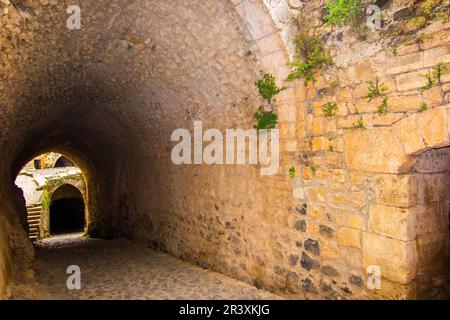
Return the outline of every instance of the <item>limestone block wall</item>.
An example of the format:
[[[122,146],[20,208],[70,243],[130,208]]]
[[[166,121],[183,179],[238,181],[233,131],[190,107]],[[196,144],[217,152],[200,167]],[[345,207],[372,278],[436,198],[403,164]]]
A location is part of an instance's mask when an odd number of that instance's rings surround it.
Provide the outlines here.
[[[0,221],[2,222],[0,225],[0,299],[7,298],[9,294],[8,287],[14,276],[13,270],[13,265],[11,249],[10,250],[9,243],[8,232],[5,228],[5,222],[6,221],[1,221],[1,217]]]
[[[444,218],[446,193],[445,188],[445,156],[435,158],[433,149],[448,146],[449,70],[443,73],[440,82],[425,90],[427,74],[440,63],[449,63],[449,24],[431,20],[409,29],[410,10],[419,2],[406,0],[381,1],[384,18],[383,30],[362,36],[354,33],[350,26],[334,27],[323,25],[323,1],[209,0],[196,1],[92,0],[82,2],[82,30],[67,30],[66,1],[0,1],[0,48],[1,52],[0,95],[0,169],[2,202],[13,203],[11,184],[21,167],[36,155],[52,150],[66,154],[78,164],[86,175],[93,234],[105,237],[124,236],[244,281],[297,299],[414,298],[425,292],[430,283],[437,282],[445,275],[427,273],[445,260],[446,235]],[[275,176],[260,176],[260,166],[193,165],[177,166],[171,162],[171,133],[178,128],[192,129],[194,120],[202,120],[204,129],[251,128],[254,124],[253,114],[263,102],[254,86],[261,69],[274,75],[279,84],[287,87],[276,99],[280,133],[281,168]],[[317,82],[285,82],[294,56],[293,38],[299,31],[318,34],[333,56],[333,66],[316,74]],[[378,114],[382,99],[367,100],[369,82],[377,79],[386,87],[386,112]],[[380,266],[382,279],[380,290],[367,288],[368,266]],[[338,107],[335,116],[325,116],[322,105],[334,101]],[[290,177],[289,169],[295,167],[296,177]]]

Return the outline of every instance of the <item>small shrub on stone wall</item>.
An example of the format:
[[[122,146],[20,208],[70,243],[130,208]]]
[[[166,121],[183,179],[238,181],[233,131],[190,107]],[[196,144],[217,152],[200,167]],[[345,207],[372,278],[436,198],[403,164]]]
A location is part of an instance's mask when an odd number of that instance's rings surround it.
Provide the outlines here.
[[[258,110],[254,115],[254,119],[257,120],[257,124],[253,127],[256,129],[260,130],[267,129],[271,129],[275,128],[278,122],[278,115],[273,111],[266,111],[263,105]]]
[[[354,23],[355,20],[361,20],[363,16],[363,5],[362,0],[334,0],[332,1],[327,1],[325,5],[328,11],[328,14],[324,16],[324,19],[327,23],[338,26],[342,26],[348,24]]]
[[[275,95],[276,95],[286,88],[282,87],[284,88],[279,88],[276,84],[275,78],[273,75],[266,73],[262,72],[262,79],[261,79],[256,82],[256,86],[258,87],[259,93],[260,95],[270,103]]]
[[[316,36],[309,36],[305,34],[299,34],[294,38],[295,52],[295,58],[300,61],[295,61],[290,64],[295,70],[289,74],[287,80],[292,81],[298,79],[304,79],[306,83],[310,81],[315,82],[316,80],[314,75],[317,70],[323,70],[334,62],[333,61],[330,52],[326,50],[320,38]]]

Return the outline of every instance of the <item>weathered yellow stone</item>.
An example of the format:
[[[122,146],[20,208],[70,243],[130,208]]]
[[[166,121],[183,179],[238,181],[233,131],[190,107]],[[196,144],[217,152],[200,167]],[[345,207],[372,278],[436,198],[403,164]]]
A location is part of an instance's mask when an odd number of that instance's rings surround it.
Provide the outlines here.
[[[353,268],[361,268],[362,266],[362,254],[360,249],[358,248],[346,246],[340,248],[341,257],[345,260],[348,265]]]
[[[395,124],[394,130],[403,146],[404,149],[407,154],[412,154],[417,152],[425,148],[425,145],[422,133],[417,123],[417,114],[412,114]]]
[[[365,206],[367,202],[366,192],[364,191],[354,191],[350,192],[337,192],[333,193],[333,196],[331,200],[334,205],[339,206],[356,206],[357,208],[361,208]]]
[[[279,130],[280,138],[283,139],[295,138],[296,134],[296,125],[295,123],[291,123],[281,122],[279,126]]]
[[[369,231],[370,231],[392,238],[405,241],[412,240],[416,238],[415,226],[416,220],[414,212],[406,208],[400,208],[381,205],[371,205],[369,209]]]
[[[396,78],[397,89],[400,91],[407,91],[415,89],[423,88],[427,85],[427,81],[425,76],[428,72],[428,70],[426,70],[419,72],[415,71],[398,75]]]
[[[421,48],[425,49],[425,50],[436,47],[443,46],[448,46],[450,43],[450,32],[448,32],[448,28],[447,30],[439,30],[435,32],[430,34],[421,45]]]
[[[418,52],[419,50],[420,49],[418,44],[416,43],[412,44],[403,45],[401,46],[396,49],[397,55],[401,56],[403,55],[407,55],[409,54]]]
[[[393,96],[389,98],[388,103],[389,109],[393,111],[393,112],[416,111],[421,108],[420,107],[422,102],[422,97],[420,93],[418,92],[413,92],[415,93],[404,95],[399,95]]]
[[[446,109],[443,105],[442,107],[434,108],[421,113],[417,115],[417,121],[422,131],[426,146],[429,147],[439,146],[441,144],[445,144],[448,140],[448,131],[446,119]]]
[[[352,100],[352,97],[351,90],[347,87],[343,88],[341,88],[337,90],[336,97],[339,103],[343,103],[348,102]]]
[[[430,108],[436,107],[442,105],[443,101],[443,96],[441,93],[441,88],[438,86],[436,86],[432,88],[423,92],[423,99],[426,104]]]
[[[371,122],[373,126],[389,126],[397,122],[405,116],[405,114],[401,113],[396,113],[380,114],[376,113],[378,114],[374,114],[373,113]]]
[[[312,139],[312,151],[328,150],[330,143],[329,139],[325,137],[316,137]]]
[[[383,98],[379,97],[371,101],[368,101],[368,99],[364,98],[357,99],[355,103],[359,113],[373,113],[377,112],[380,105],[381,105]]]
[[[335,134],[337,130],[337,125],[336,118],[318,117],[314,117],[313,126],[312,130],[314,135],[318,135]]]
[[[354,99],[363,98],[368,95],[369,89],[369,85],[367,82],[363,82],[355,87],[352,94]]]
[[[280,122],[285,122],[296,121],[296,117],[297,113],[296,107],[292,104],[286,103],[284,104],[279,104],[278,107],[278,115]]]
[[[319,235],[319,232],[320,230],[317,224],[309,222],[307,226],[307,230],[309,235],[314,236],[314,237]]]
[[[424,51],[424,67],[431,67],[436,65],[440,63],[445,63],[450,62],[450,46],[446,46],[442,47],[439,47]]]
[[[387,74],[396,74],[419,69],[423,68],[423,53],[421,52],[414,53],[395,57],[390,60],[387,66],[387,71],[386,69]]]
[[[354,214],[352,215],[350,215],[348,219],[348,227],[364,231],[366,230],[366,223],[365,219],[362,216]]]
[[[374,187],[376,195],[377,203],[392,206],[404,207],[408,207],[413,204],[411,200],[412,196],[410,195],[411,191],[409,175],[404,174],[402,175],[383,174],[375,177],[374,181]]]
[[[381,278],[381,288],[374,291],[375,295],[383,299],[405,300],[406,299],[416,299],[417,294],[416,289],[416,284],[414,281],[410,283],[405,285],[395,282],[393,282],[385,278]]]
[[[355,79],[359,81],[367,81],[373,79],[375,76],[375,74],[370,63],[369,63],[365,61],[356,65],[349,70],[351,76]]]
[[[351,228],[344,227],[339,229],[338,234],[338,241],[339,245],[345,246],[349,246],[357,248],[361,248],[361,231]]]
[[[344,137],[345,141],[345,158],[348,168],[352,170],[360,170],[372,172],[397,172],[399,168],[405,161],[406,156],[398,139],[394,134],[391,128],[379,127],[381,128],[369,128],[365,130],[358,129],[346,130]]]
[[[325,187],[317,186],[319,187],[311,187],[308,189],[308,193],[309,199],[311,202],[323,202],[328,201],[328,189]]]
[[[321,244],[321,256],[326,259],[338,259],[340,256],[340,251],[338,246],[336,243],[327,241],[323,241]]]
[[[358,172],[351,172],[349,177],[350,179],[350,183],[353,185],[362,185],[367,183],[367,180],[365,176]]]
[[[364,268],[373,265],[378,265],[381,269],[381,276],[402,284],[407,284],[413,280],[416,275],[418,257],[416,247],[416,241],[402,241],[389,238],[379,235],[367,232],[363,232],[363,246],[362,250],[363,254],[363,264]]]

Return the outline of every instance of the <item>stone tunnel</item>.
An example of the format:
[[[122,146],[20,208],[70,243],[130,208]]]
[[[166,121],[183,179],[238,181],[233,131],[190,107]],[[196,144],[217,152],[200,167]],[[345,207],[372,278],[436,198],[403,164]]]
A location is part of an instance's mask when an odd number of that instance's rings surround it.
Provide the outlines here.
[[[360,38],[345,27],[328,29],[293,17],[310,12],[311,17],[322,13],[323,1],[201,0],[87,0],[83,1],[31,0],[0,0],[0,297],[6,297],[18,274],[32,267],[34,253],[20,220],[25,208],[14,180],[23,166],[37,156],[50,150],[68,156],[84,173],[87,185],[88,235],[104,239],[126,238],[181,259],[275,293],[282,292],[301,299],[369,299],[382,298],[409,299],[427,297],[433,284],[445,282],[448,274],[449,212],[450,187],[449,110],[450,73],[444,70],[438,82],[426,90],[426,75],[439,65],[450,62],[450,24],[431,20],[412,32],[415,38],[404,42],[375,33]],[[177,166],[171,161],[172,133],[181,127],[193,131],[195,121],[202,121],[203,129],[254,128],[254,113],[263,102],[256,86],[262,71],[273,74],[278,84],[285,87],[276,97],[280,143],[278,173],[266,176],[260,173],[261,165],[194,164]],[[332,53],[334,64],[328,71],[316,74],[316,82],[285,81],[292,69],[289,63],[297,59],[293,42],[296,33],[309,27],[323,31],[322,39]],[[381,1],[387,18],[384,28],[409,21],[398,12],[418,1]],[[387,111],[380,115],[377,102],[364,99],[373,80],[382,80],[386,88]],[[81,27],[73,30],[67,27],[69,5],[81,6]],[[366,282],[376,266],[381,270],[381,287],[368,289]],[[334,116],[325,115],[322,106],[330,100],[338,105]]]

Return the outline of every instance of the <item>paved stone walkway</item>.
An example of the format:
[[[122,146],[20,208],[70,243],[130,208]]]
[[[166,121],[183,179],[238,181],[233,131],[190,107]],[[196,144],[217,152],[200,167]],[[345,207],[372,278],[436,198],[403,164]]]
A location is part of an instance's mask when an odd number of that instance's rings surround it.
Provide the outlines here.
[[[175,258],[167,254],[161,253],[123,239],[108,241],[82,238],[79,234],[52,238],[42,241],[36,249],[35,278],[31,287],[24,285],[17,287],[13,298],[18,299],[127,299],[268,299],[279,299],[280,297],[217,273],[205,270]],[[82,289],[70,291],[66,287],[67,277],[66,270],[69,265],[78,265],[81,269],[81,279]]]

